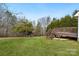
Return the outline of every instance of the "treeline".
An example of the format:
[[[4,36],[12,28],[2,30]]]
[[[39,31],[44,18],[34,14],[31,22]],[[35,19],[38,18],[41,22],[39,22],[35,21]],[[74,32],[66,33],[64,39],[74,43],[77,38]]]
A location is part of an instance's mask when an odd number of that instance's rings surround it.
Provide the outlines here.
[[[6,5],[4,4],[0,4],[0,37],[4,37],[13,36],[38,36],[39,35],[40,36],[45,34],[46,30],[47,27],[50,21],[50,17],[49,16],[47,17],[43,17],[38,19],[37,23],[36,25],[36,21],[29,21],[29,19],[27,19],[24,17],[17,18],[19,17],[15,16],[17,15],[13,13],[9,10],[8,9]]]
[[[59,19],[53,18],[52,22],[48,25],[47,30],[48,31],[50,29],[52,29],[60,27],[77,27],[78,26],[78,22],[77,17],[72,16],[68,15],[65,16]]]
[[[5,4],[0,4],[0,35],[1,37],[5,36],[3,37],[12,36],[25,36],[29,33],[32,33],[32,23],[23,17],[24,18],[18,18],[15,16],[17,15],[11,12],[10,13],[10,9],[9,11],[7,7]]]
[[[26,17],[18,18],[17,18],[16,14],[13,13],[9,10],[8,9],[6,5],[4,4],[0,4],[0,37],[16,36],[39,36],[46,35],[46,31],[50,30],[48,29],[53,29],[57,27],[77,27],[77,23],[78,23],[77,17],[74,17],[73,15],[78,11],[76,9],[75,13],[74,11],[72,16],[69,16],[71,15],[68,15],[59,19],[53,18],[53,21],[50,16],[46,17],[43,17],[39,18],[37,22],[35,21],[29,21],[29,19],[24,18]]]

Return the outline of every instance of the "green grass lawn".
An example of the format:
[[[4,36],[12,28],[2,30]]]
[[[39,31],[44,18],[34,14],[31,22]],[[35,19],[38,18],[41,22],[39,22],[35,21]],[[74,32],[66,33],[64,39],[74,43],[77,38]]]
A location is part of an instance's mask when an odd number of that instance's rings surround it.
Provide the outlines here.
[[[16,55],[20,56],[24,55],[22,56],[72,56],[79,55],[79,42],[70,40],[49,40],[44,37],[17,37],[13,38],[6,38],[8,39],[4,38],[0,38],[0,55],[3,56],[3,55],[8,56],[16,56]]]

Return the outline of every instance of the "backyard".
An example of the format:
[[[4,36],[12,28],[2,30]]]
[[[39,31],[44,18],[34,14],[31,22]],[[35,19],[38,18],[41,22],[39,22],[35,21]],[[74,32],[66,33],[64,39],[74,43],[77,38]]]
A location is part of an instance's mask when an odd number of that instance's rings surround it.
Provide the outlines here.
[[[17,56],[15,55],[19,56],[23,56],[21,55],[26,56],[78,56],[79,54],[79,42],[72,40],[58,40],[62,38],[57,38],[57,40],[53,39],[52,40],[48,39],[45,38],[47,37],[9,37],[7,38],[0,38],[0,55],[5,56]]]
[[[11,4],[7,3],[0,3],[0,56],[79,56],[79,43],[77,39],[76,41],[78,34],[78,18],[77,16],[73,16],[78,12],[79,12],[79,8],[76,6],[79,6],[79,4],[62,4],[64,3],[59,4],[55,3],[56,4],[50,3],[52,4],[46,3],[47,4],[41,3],[43,4],[39,3],[35,3],[31,4],[32,3],[27,4],[26,2],[25,4],[19,3],[21,4],[17,3],[16,4],[14,3]]]

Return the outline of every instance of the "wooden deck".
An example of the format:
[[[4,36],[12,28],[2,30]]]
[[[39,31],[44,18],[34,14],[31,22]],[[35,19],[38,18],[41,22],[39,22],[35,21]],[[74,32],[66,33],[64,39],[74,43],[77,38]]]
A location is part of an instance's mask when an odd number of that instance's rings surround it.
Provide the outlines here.
[[[78,34],[77,36],[77,33],[73,33],[67,32],[58,32],[56,33],[62,37],[66,37],[73,38],[77,38]]]

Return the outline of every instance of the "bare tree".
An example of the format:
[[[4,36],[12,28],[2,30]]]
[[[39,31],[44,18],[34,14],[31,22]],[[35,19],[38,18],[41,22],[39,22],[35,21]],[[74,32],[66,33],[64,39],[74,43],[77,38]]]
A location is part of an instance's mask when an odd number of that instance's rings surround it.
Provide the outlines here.
[[[51,19],[49,15],[48,17],[43,17],[38,20],[40,22],[41,26],[41,31],[43,35],[45,35],[48,24],[50,24]]]
[[[8,32],[12,31],[11,30],[12,25],[14,25],[16,21],[16,16],[14,15],[10,12],[5,4],[0,4],[0,31],[1,35],[6,36],[8,36]]]

